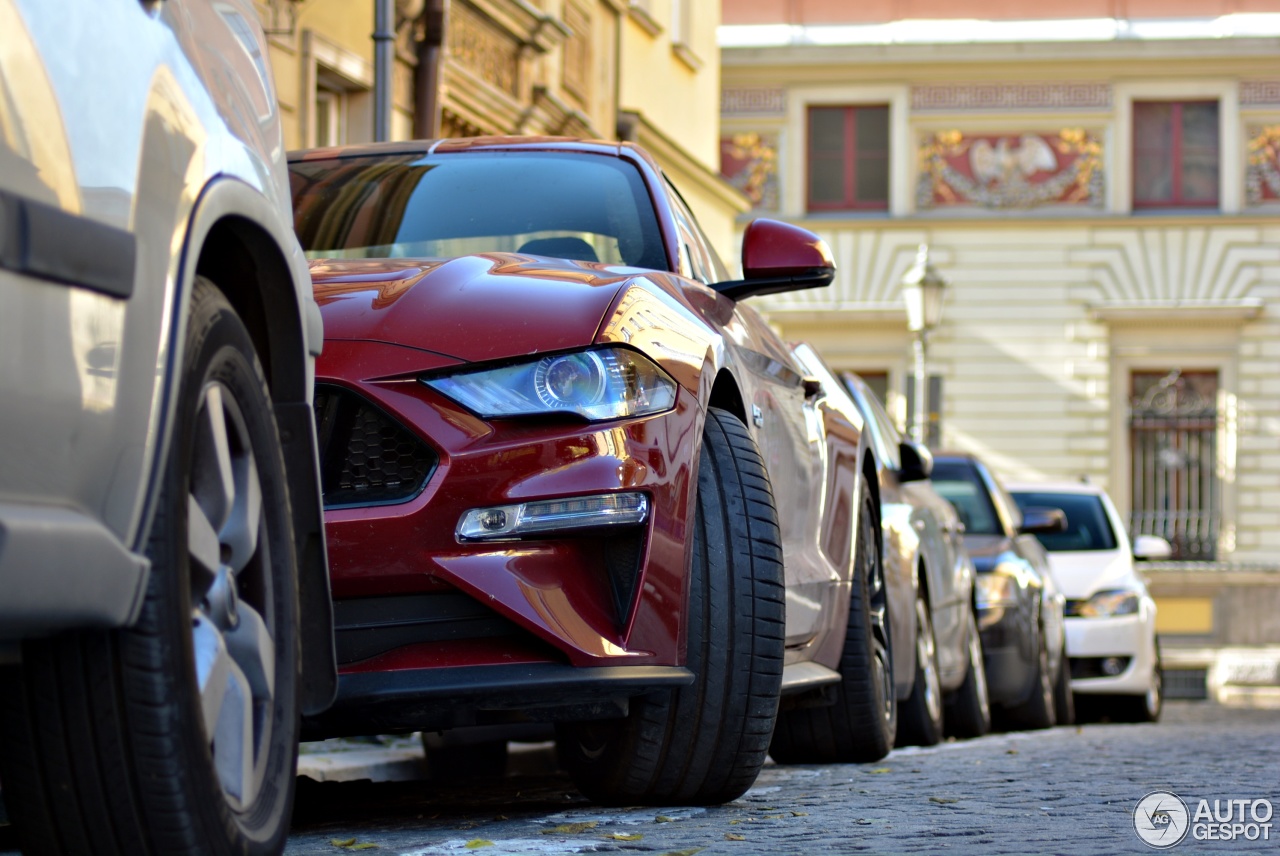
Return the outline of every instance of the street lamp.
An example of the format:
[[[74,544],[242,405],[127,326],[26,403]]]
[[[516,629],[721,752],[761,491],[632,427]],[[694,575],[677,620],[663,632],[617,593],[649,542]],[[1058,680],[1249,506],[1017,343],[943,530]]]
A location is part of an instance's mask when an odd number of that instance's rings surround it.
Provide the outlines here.
[[[929,261],[929,249],[927,244],[920,244],[914,263],[902,277],[901,286],[907,313],[908,328],[914,335],[913,348],[915,367],[914,397],[915,403],[910,434],[913,440],[924,444],[927,432],[927,399],[926,350],[929,333],[940,323],[943,303],[943,293],[947,283]]]

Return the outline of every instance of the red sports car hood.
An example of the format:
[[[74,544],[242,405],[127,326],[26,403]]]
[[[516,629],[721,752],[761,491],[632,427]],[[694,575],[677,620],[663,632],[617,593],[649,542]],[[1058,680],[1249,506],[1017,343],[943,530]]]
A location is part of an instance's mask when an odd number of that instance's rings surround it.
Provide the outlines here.
[[[591,344],[620,287],[640,272],[634,269],[513,254],[494,253],[443,260],[407,259],[316,260],[310,264],[315,296],[324,317],[326,339],[378,341],[427,350],[470,363]]]

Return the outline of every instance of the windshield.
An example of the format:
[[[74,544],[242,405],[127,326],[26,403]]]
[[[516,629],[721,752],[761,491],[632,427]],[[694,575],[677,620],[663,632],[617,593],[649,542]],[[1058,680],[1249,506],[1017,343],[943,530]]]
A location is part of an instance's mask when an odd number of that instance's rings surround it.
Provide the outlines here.
[[[938,493],[950,502],[956,509],[967,534],[1002,535],[1003,531],[985,486],[974,469],[964,464],[936,461],[931,477],[932,484]]]
[[[490,252],[512,252],[665,270],[667,262],[657,218],[641,175],[631,163],[607,156],[560,152],[469,152],[428,156],[418,154],[380,155],[301,161],[290,164],[296,230],[308,258],[446,258]]]
[[[1099,496],[1087,494],[1044,492],[1019,492],[1014,494],[1015,501],[1021,509],[1034,508],[1059,508],[1066,514],[1067,526],[1066,531],[1037,534],[1037,538],[1048,551],[1088,551],[1117,549],[1116,538]]]

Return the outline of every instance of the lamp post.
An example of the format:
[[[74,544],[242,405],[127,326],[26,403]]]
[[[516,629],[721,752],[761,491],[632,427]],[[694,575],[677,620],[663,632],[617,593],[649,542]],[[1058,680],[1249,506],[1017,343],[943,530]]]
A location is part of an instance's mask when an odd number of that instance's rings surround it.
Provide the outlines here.
[[[926,441],[928,413],[927,394],[927,342],[929,334],[940,322],[946,281],[929,261],[929,249],[927,244],[920,244],[916,260],[903,276],[901,286],[907,313],[908,329],[914,334],[913,349],[915,369],[914,396],[915,404],[910,433],[913,440],[922,444]]]

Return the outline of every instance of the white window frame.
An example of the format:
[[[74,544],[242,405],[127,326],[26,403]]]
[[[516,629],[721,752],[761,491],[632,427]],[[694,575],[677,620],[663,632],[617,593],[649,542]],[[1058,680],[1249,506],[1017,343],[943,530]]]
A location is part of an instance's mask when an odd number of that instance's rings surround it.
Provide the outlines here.
[[[889,185],[888,210],[877,214],[899,217],[914,213],[914,192],[913,173],[916,154],[914,145],[903,143],[911,140],[909,123],[910,89],[907,85],[888,86],[843,86],[797,87],[790,90],[787,97],[786,137],[793,142],[782,155],[780,199],[783,218],[806,219],[810,217],[807,207],[808,112],[810,107],[882,106],[887,104],[889,109]],[[831,216],[821,212],[820,217]]]
[[[1132,465],[1129,428],[1129,396],[1132,372],[1168,370],[1179,368],[1189,371],[1209,370],[1218,372],[1218,446],[1216,466],[1222,506],[1217,553],[1219,562],[1234,552],[1238,518],[1236,472],[1238,436],[1238,363],[1240,328],[1232,323],[1219,326],[1189,325],[1183,318],[1171,319],[1154,310],[1145,323],[1113,324],[1110,331],[1110,437],[1111,461],[1108,491],[1124,519],[1129,520],[1132,510],[1131,473]]]
[[[1133,102],[1138,101],[1199,101],[1216,100],[1219,105],[1219,211],[1223,214],[1238,214],[1244,209],[1247,160],[1244,155],[1244,127],[1241,119],[1237,81],[1132,81],[1116,84],[1114,88],[1115,116],[1114,144],[1105,155],[1107,172],[1109,176],[1107,192],[1108,210],[1117,213],[1128,214],[1133,212]],[[1169,213],[1183,213],[1178,209],[1170,209]]]

